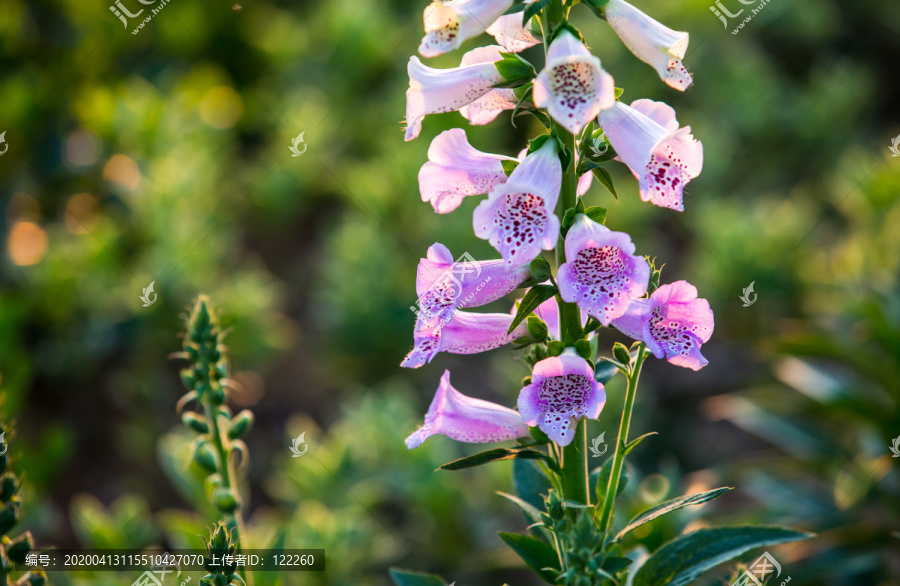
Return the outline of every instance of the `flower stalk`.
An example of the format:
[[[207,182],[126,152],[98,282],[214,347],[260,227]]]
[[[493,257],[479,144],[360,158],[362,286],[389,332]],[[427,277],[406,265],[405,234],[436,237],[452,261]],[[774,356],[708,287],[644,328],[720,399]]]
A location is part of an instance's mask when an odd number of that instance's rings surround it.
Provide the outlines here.
[[[188,411],[182,415],[183,424],[199,434],[193,445],[193,461],[209,473],[206,483],[212,503],[225,519],[222,531],[227,530],[227,540],[244,549],[249,549],[242,511],[243,500],[240,493],[235,458],[237,452],[241,453],[241,467],[246,468],[248,449],[241,439],[249,430],[253,422],[253,413],[245,409],[233,417],[226,403],[230,382],[227,354],[223,342],[225,335],[207,297],[201,294],[195,301],[186,321],[186,332],[182,351],[172,357],[190,360],[192,365],[181,370],[181,379],[189,391],[178,403],[178,411],[189,402],[196,401],[202,408],[202,412]],[[247,583],[252,586],[252,578],[247,574]]]
[[[646,347],[644,343],[639,343],[637,355],[632,362],[627,379],[627,388],[615,450],[613,463],[600,517],[600,531],[607,531],[611,524],[614,505],[620,477],[624,462],[629,430],[639,378],[643,363],[646,357]]]

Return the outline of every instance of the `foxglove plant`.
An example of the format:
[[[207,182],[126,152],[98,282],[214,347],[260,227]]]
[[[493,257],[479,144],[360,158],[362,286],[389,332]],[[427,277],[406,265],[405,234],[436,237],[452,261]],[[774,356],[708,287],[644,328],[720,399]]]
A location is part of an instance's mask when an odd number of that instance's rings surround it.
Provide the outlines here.
[[[661,271],[626,232],[608,227],[606,209],[584,203],[592,175],[618,199],[606,162],[621,161],[634,173],[642,201],[682,212],[685,185],[702,171],[703,149],[688,127],[679,127],[674,110],[663,102],[641,99],[626,105],[618,100],[622,92],[567,17],[579,0],[538,0],[510,3],[488,0],[452,0],[426,9],[426,37],[420,52],[424,57],[452,50],[484,30],[501,43],[469,51],[458,68],[438,71],[410,58],[406,141],[418,137],[426,114],[459,110],[471,124],[489,124],[503,110],[533,114],[545,129],[518,158],[482,152],[470,144],[463,129],[454,128],[435,137],[419,175],[421,197],[439,213],[453,212],[465,197],[483,197],[473,213],[474,236],[489,241],[500,259],[456,262],[446,247],[436,242],[419,265],[416,286],[420,306],[414,330],[414,346],[401,366],[422,368],[441,351],[469,355],[511,344],[522,351],[532,370],[509,407],[466,396],[450,385],[450,372],[445,370],[422,426],[405,440],[412,450],[436,434],[467,443],[516,442],[444,464],[443,470],[457,470],[500,460],[537,460],[550,488],[538,499],[524,494],[511,499],[523,509],[535,536],[503,533],[499,536],[548,583],[570,586],[646,586],[685,585],[705,571],[755,547],[803,539],[809,534],[776,527],[729,527],[696,530],[665,544],[637,566],[632,530],[668,512],[713,500],[731,489],[724,487],[663,502],[625,523],[615,519],[615,501],[622,488],[625,458],[648,434],[628,440],[642,364],[651,356],[694,371],[708,364],[700,349],[713,334],[714,316],[708,302],[685,280],[660,285]],[[690,38],[659,23],[623,0],[584,0],[638,58],[655,67],[664,83],[683,92],[693,80],[682,63]],[[597,418],[608,402],[606,384],[619,373],[625,378],[625,397],[612,397],[623,408],[614,453],[598,470],[589,470],[585,420]],[[518,287],[527,290],[509,314],[468,311],[504,297]],[[397,585],[446,584],[441,578],[395,569],[390,573]],[[612,328],[634,340],[629,347],[617,341],[605,356],[595,335],[600,328]],[[538,68],[517,53],[539,40],[544,43],[544,64]],[[543,251],[555,251],[552,264]]]
[[[248,448],[241,438],[249,432],[254,420],[252,412],[245,409],[234,416],[226,404],[229,389],[232,385],[224,340],[225,334],[220,327],[218,318],[206,296],[200,295],[193,304],[187,318],[182,352],[172,353],[171,357],[190,361],[191,365],[181,370],[181,380],[189,390],[177,403],[177,411],[182,414],[182,423],[198,435],[192,446],[192,460],[208,474],[205,485],[212,503],[223,517],[211,532],[207,545],[211,554],[224,549],[233,554],[235,548],[248,549],[242,511],[243,500],[240,492],[236,456],[240,453],[240,470],[246,469],[248,462]],[[224,586],[231,583],[244,584],[244,580],[230,568],[228,572],[203,577],[202,583],[208,586]],[[181,411],[190,403],[197,404],[198,411]],[[252,579],[246,574],[247,583],[252,586]]]

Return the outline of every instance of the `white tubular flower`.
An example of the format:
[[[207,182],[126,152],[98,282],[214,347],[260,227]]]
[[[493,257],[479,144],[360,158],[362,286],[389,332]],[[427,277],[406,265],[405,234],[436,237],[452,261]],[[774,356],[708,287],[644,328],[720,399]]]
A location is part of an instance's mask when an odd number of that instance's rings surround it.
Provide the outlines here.
[[[689,41],[689,33],[672,30],[642,12],[624,0],[610,0],[603,10],[607,21],[626,47],[639,59],[655,68],[663,81],[672,88],[683,91],[692,84],[692,78],[682,63]]]
[[[551,117],[575,135],[604,109],[611,108],[615,103],[615,88],[612,76],[602,69],[599,59],[592,55],[582,42],[565,29],[552,41],[547,56],[545,69],[538,75],[533,86],[533,101],[536,106],[546,108]]]
[[[433,57],[457,49],[465,40],[475,37],[483,32],[512,6],[512,0],[451,0],[447,2],[434,2],[425,9],[424,16],[425,33],[418,51],[423,57]]]

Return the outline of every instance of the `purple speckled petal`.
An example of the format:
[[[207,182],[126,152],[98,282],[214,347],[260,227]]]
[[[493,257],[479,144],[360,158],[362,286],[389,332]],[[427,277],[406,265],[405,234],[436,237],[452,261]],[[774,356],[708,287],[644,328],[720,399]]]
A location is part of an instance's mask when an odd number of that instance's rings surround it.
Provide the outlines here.
[[[514,13],[501,16],[485,31],[496,38],[497,43],[503,47],[508,52],[517,53],[525,49],[540,43],[540,40],[534,37],[527,28],[523,26],[521,13]]]
[[[566,236],[565,246],[567,262],[560,267],[557,279],[563,301],[577,303],[582,310],[595,317],[606,327],[610,321],[623,315],[632,300],[646,294],[650,273],[649,265],[643,257],[633,255],[635,247],[627,233],[614,232],[591,220],[583,214],[579,214]]]
[[[615,86],[612,76],[602,69],[600,61],[589,52],[582,42],[565,30],[554,39],[548,52],[546,68],[537,76],[533,86],[533,102],[539,107],[546,108],[551,117],[562,125],[575,135],[604,109],[611,108],[615,102]]]
[[[600,113],[598,120],[618,155],[618,159],[625,163],[639,180],[641,199],[662,207],[683,211],[683,187],[701,172],[703,161],[702,144],[691,135],[690,127],[678,128],[672,109],[666,105],[648,100],[637,100],[633,107],[617,102],[614,107]]]
[[[422,166],[418,175],[420,193],[423,201],[430,202],[437,213],[449,213],[458,207],[465,196],[488,194],[496,185],[504,183],[507,179],[502,164],[505,160],[516,161],[511,157],[487,153],[476,150],[469,144],[464,129],[454,128],[438,135],[432,142],[428,151],[429,161]]]
[[[632,338],[643,341],[657,358],[665,357],[672,364],[698,370],[708,363],[700,352],[701,345],[709,340],[714,328],[714,316],[707,300],[698,298],[696,288],[684,280],[660,286],[651,296],[649,300],[643,299],[633,301],[626,314],[613,322],[613,326]]]
[[[608,23],[624,44],[636,57],[654,68],[665,83],[675,89],[683,91],[692,84],[692,78],[682,63],[689,41],[688,33],[675,31],[659,23],[624,0],[610,0],[603,10]]]
[[[559,231],[559,221],[554,213],[561,183],[561,166],[557,154],[555,141],[547,140],[539,149],[527,157],[512,173],[507,182],[496,187],[477,207],[473,216],[473,224],[476,236],[489,241],[501,254],[509,267],[532,261],[542,250],[550,250],[555,246]]]
[[[467,253],[455,260],[444,244],[436,243],[428,249],[426,258],[421,259],[417,270],[416,289],[419,302],[419,318],[426,320],[435,319],[441,323],[447,323],[456,309],[478,307],[490,303],[503,297],[511,292],[527,279],[530,273],[528,263],[511,268],[501,259],[482,261],[473,260]]]
[[[506,88],[497,88],[492,90],[477,100],[460,109],[460,114],[465,118],[473,125],[486,125],[495,119],[502,111],[514,109],[519,99],[515,97],[514,90]]]
[[[419,48],[419,53],[425,57],[433,57],[456,49],[466,40],[474,37],[485,31],[486,23],[495,22],[513,4],[512,0],[451,0],[447,2],[434,2],[426,8],[423,15],[425,34]]]
[[[406,120],[407,126],[405,140],[409,141],[417,137],[421,130],[422,121],[427,114],[455,111],[476,100],[490,91],[493,85],[503,80],[493,62],[502,59],[499,46],[489,46],[476,49],[466,54],[469,58],[466,65],[449,69],[437,69],[426,66],[415,56],[411,57],[408,65],[409,87],[406,93],[407,99]]]
[[[450,372],[445,370],[424,420],[424,424],[404,441],[410,450],[419,446],[430,436],[440,434],[461,442],[482,443],[511,440],[529,435],[528,427],[516,411],[491,402],[467,396],[461,393],[450,384]]]
[[[521,390],[518,401],[519,412],[527,424],[531,426],[536,425],[554,441],[563,447],[573,440],[575,424],[583,416],[596,419],[605,403],[605,388],[594,379],[594,373],[587,361],[568,349],[562,356],[548,358],[536,364],[532,374],[532,382]]]
[[[512,322],[513,316],[506,314],[486,314],[465,312],[456,310],[446,325],[434,325],[418,320],[414,334],[414,348],[400,365],[409,368],[418,368],[429,362],[440,352],[447,352],[457,354],[474,354],[498,348],[527,333],[527,325],[523,323],[516,327],[510,335],[506,333]]]

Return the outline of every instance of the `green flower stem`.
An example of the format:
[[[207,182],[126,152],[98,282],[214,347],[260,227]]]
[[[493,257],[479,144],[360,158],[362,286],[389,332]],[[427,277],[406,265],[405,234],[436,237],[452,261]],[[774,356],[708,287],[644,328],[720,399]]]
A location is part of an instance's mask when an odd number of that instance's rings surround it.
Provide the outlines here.
[[[588,454],[586,436],[586,418],[582,417],[577,423],[573,441],[563,449],[563,489],[565,499],[585,504],[590,505],[590,498],[588,464],[587,460]]]
[[[641,343],[628,380],[625,400],[612,468],[601,514],[600,527],[602,531],[607,531],[611,522],[615,499],[618,488],[620,475],[624,464],[625,452],[637,388],[642,365],[646,357],[646,345]]]

